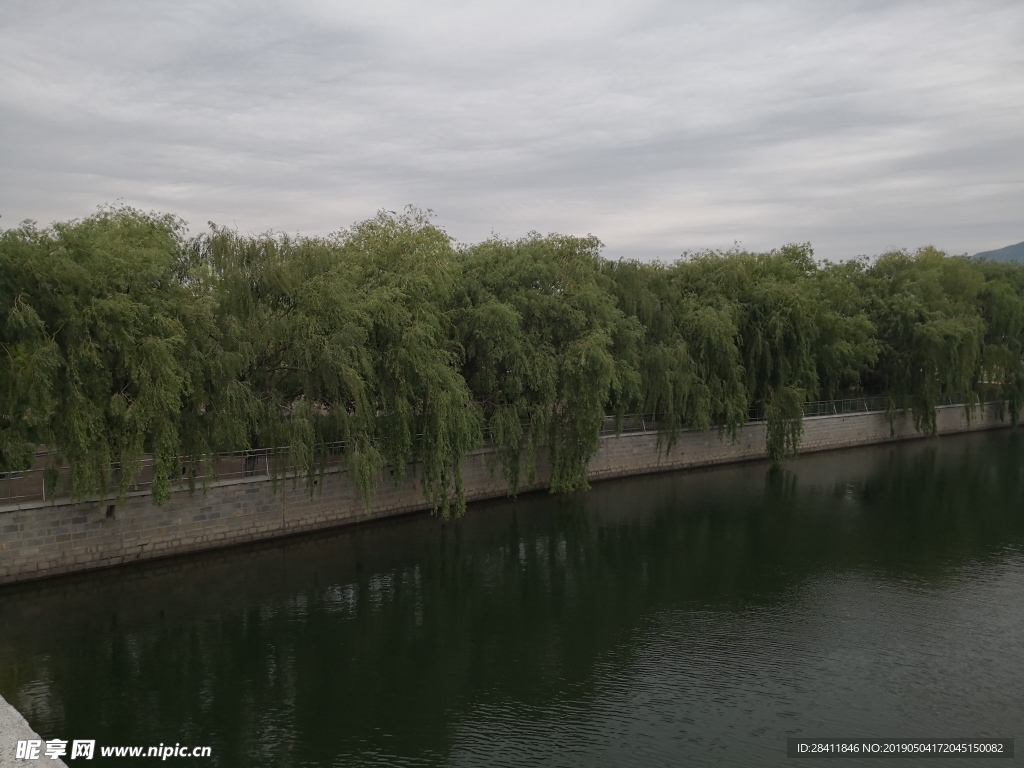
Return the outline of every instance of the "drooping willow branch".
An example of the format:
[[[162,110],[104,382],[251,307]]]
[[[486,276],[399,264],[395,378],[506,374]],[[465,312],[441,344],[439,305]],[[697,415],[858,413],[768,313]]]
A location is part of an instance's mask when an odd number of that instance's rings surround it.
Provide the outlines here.
[[[798,451],[805,400],[883,394],[895,409],[910,408],[919,430],[934,433],[939,399],[997,400],[1015,422],[1024,404],[1024,268],[952,257],[929,248],[836,264],[817,263],[807,244],[765,253],[702,253],[669,264],[604,260],[597,238],[548,235],[459,246],[419,209],[384,213],[326,238],[241,234],[218,226],[192,237],[178,218],[113,206],[89,218],[40,228],[29,223],[0,233],[0,472],[28,468],[39,445],[51,452],[51,470],[68,465],[73,496],[127,492],[146,454],[153,455],[153,496],[162,503],[182,478],[192,486],[217,453],[290,446],[285,464],[306,478],[310,492],[331,457],[322,446],[344,442],[344,459],[367,503],[377,488],[385,465],[393,466],[397,482],[412,461],[426,499],[443,514],[464,509],[461,460],[488,435],[497,448],[511,494],[546,455],[554,492],[583,488],[606,418],[631,412],[658,413],[661,447],[672,451],[681,429],[718,429],[728,440],[754,411],[766,419],[768,455],[777,462]]]

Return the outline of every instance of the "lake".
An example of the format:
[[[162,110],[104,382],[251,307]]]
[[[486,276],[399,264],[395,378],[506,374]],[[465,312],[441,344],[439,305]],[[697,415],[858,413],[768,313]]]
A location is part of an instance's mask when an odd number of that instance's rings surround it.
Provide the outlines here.
[[[265,544],[0,589],[0,691],[45,738],[94,739],[101,745],[208,744],[212,759],[167,761],[212,766],[523,766],[816,765],[823,761],[786,759],[786,737],[1017,737],[1024,727],[1024,431],[1003,430],[806,456],[775,470],[761,463],[610,481],[568,498],[539,494],[472,505],[464,519],[445,522],[425,514]],[[99,759],[89,765],[157,765],[159,759]],[[840,764],[882,766],[890,761],[854,759]]]

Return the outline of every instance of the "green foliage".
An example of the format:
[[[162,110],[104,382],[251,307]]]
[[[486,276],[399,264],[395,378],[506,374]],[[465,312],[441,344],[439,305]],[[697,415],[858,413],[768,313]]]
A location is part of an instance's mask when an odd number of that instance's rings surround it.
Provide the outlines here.
[[[865,266],[862,259],[843,263],[821,265],[815,275],[820,306],[815,320],[817,337],[814,345],[819,398],[834,399],[860,394],[862,378],[878,360],[879,348],[875,326],[867,311],[867,297],[857,287]]]
[[[519,486],[520,456],[525,454],[531,482],[534,476],[536,451],[542,444],[548,448],[552,469],[551,486],[556,492],[586,488],[586,466],[598,449],[601,427],[609,410],[621,412],[637,393],[636,349],[641,332],[638,322],[619,311],[601,269],[597,239],[533,235],[518,241],[491,240],[461,252],[462,273],[455,321],[464,351],[463,375],[481,407],[492,438],[500,450],[510,491],[514,493]]]
[[[985,281],[978,293],[979,310],[986,327],[981,354],[981,362],[978,389],[980,393],[1008,406],[1011,422],[1018,423],[1024,403],[1024,268],[1018,264],[1001,264],[987,261],[981,268]]]
[[[1024,266],[949,257],[931,248],[836,264],[817,264],[808,245],[797,245],[766,253],[700,253],[670,264],[602,260],[598,239],[538,234],[459,247],[420,210],[382,214],[325,238],[245,235],[219,227],[189,238],[180,220],[128,208],[108,208],[87,219],[40,229],[30,222],[0,234],[0,473],[29,468],[39,446],[46,446],[51,468],[70,466],[70,492],[77,498],[106,494],[112,485],[123,500],[147,454],[152,456],[154,498],[165,501],[174,483],[209,479],[218,452],[270,450],[272,475],[304,479],[310,492],[338,452],[368,505],[388,465],[399,483],[410,464],[428,502],[444,515],[465,509],[461,462],[487,435],[497,450],[510,494],[535,477],[539,457],[549,460],[553,492],[586,488],[587,466],[599,449],[602,425],[631,411],[657,415],[660,445],[671,452],[682,429],[712,429],[733,437],[752,411],[766,419],[768,455],[777,462],[798,451],[806,400],[880,394],[889,397],[891,413],[909,407],[920,430],[934,433],[941,398],[1004,403],[1016,423],[1024,406]]]
[[[447,515],[450,495],[455,494],[458,513],[466,506],[460,469],[463,456],[482,441],[480,413],[458,368],[460,349],[454,340],[450,307],[459,274],[449,236],[429,223],[427,215],[411,209],[401,216],[383,214],[338,235],[333,241],[340,246],[338,268],[352,277],[367,302],[372,403],[382,456],[395,470],[398,481],[413,452],[420,463],[421,481],[427,500]]]
[[[859,378],[861,372],[875,357],[871,323],[861,315],[857,294],[834,268],[816,266],[809,246],[791,246],[770,254],[704,253],[668,266],[623,262],[605,267],[615,280],[620,303],[638,316],[646,330],[642,381],[644,392],[640,407],[660,416],[668,451],[682,427],[706,429],[714,425],[733,434],[752,408],[763,414],[767,423],[767,449],[774,462],[797,452],[802,428],[802,402],[819,395],[833,396]]]
[[[41,230],[29,223],[0,235],[0,306],[4,312],[0,364],[3,395],[0,445],[4,467],[23,467],[38,443],[56,449],[55,463],[67,461],[71,469],[71,491],[77,496],[106,493],[115,466],[119,496],[123,498],[138,471],[144,452],[153,454],[153,493],[158,502],[168,498],[171,477],[178,476],[178,454],[191,448],[181,428],[181,404],[193,395],[199,375],[185,349],[190,310],[187,289],[174,277],[177,256],[183,244],[182,223],[170,217],[144,214],[130,209],[106,209],[87,219]]]
[[[212,296],[227,372],[212,411],[219,415],[207,430],[218,444],[244,449],[290,445],[290,454],[279,459],[304,473],[310,488],[328,460],[327,444],[344,441],[349,468],[368,504],[385,462],[395,468],[397,483],[411,458],[419,462],[425,496],[446,515],[453,494],[459,510],[465,505],[460,472],[461,457],[480,441],[480,415],[458,370],[458,349],[452,338],[448,309],[457,271],[449,238],[418,211],[399,216],[384,214],[328,238],[244,237],[218,227],[192,243],[188,272],[198,274]]]
[[[875,326],[880,349],[879,363],[868,376],[867,386],[870,391],[890,396],[890,410],[911,407],[917,428],[934,435],[936,407],[942,395],[965,400],[969,411],[976,401],[984,339],[986,334],[985,321],[979,312],[979,302],[985,278],[977,264],[963,258],[949,258],[930,247],[911,255],[903,252],[887,253],[861,274],[860,289],[867,298],[868,315]]]
[[[733,433],[747,419],[748,403],[739,345],[738,315],[733,300],[721,292],[698,285],[700,273],[710,261],[691,262],[681,261],[671,266],[625,261],[605,264],[605,270],[612,278],[620,306],[638,319],[645,332],[640,355],[640,392],[633,408],[658,415],[666,449],[671,451],[681,428],[707,429],[713,425]]]

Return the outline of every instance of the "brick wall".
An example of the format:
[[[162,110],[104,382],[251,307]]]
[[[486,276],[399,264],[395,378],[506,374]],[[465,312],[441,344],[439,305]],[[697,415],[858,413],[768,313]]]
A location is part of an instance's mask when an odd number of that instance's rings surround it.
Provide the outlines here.
[[[293,487],[291,480],[278,482],[276,490],[266,476],[216,482],[204,493],[179,491],[162,507],[153,504],[147,491],[128,496],[127,503],[112,510],[108,502],[43,502],[0,508],[0,583],[14,582],[271,538],[392,516],[426,508],[416,481],[417,467],[411,464],[402,483],[396,486],[388,469],[369,510],[364,507],[346,471],[332,470],[318,482],[317,493],[311,498],[302,479]],[[657,434],[640,432],[602,438],[602,447],[590,466],[591,481],[639,474],[765,458],[765,426],[756,422],[743,427],[735,442],[714,432],[682,432],[670,455],[659,452]],[[883,413],[869,413],[805,418],[802,453],[919,437],[908,417],[900,417],[891,428]],[[469,500],[499,497],[506,493],[500,467],[490,450],[480,449],[464,459],[463,474]],[[960,405],[939,408],[938,425],[940,435],[1007,425],[998,418],[994,405],[975,413],[970,423]],[[536,482],[522,491],[546,488],[549,472],[540,456]]]

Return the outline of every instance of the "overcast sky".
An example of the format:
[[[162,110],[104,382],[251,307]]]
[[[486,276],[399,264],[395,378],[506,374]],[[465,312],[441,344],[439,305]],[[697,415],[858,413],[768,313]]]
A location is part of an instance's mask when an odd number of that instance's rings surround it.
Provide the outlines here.
[[[819,256],[834,259],[930,244],[955,252],[974,252],[1024,240],[1024,2],[679,2],[480,2],[181,2],[62,2],[5,0],[0,29],[0,226],[88,216],[101,203],[117,201],[181,215],[197,230],[210,220],[246,231],[280,230],[324,235],[384,209],[399,210],[408,203],[435,210],[437,222],[460,242],[552,231],[600,236],[610,257],[672,258],[689,248],[766,248],[810,240]]]

